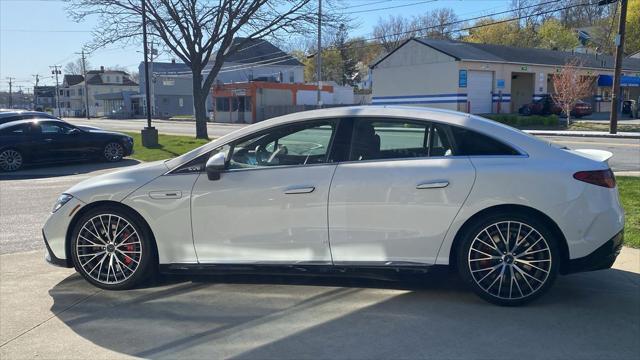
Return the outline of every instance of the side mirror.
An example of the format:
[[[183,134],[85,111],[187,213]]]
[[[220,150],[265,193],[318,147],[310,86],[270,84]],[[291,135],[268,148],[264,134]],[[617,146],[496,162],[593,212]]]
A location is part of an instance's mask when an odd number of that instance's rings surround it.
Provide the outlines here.
[[[68,134],[73,135],[77,135],[81,133],[81,130],[76,128],[74,128],[70,130]]]
[[[225,153],[217,153],[209,158],[206,164],[205,169],[207,173],[209,180],[219,180],[221,176],[221,172],[225,171],[226,165]]]

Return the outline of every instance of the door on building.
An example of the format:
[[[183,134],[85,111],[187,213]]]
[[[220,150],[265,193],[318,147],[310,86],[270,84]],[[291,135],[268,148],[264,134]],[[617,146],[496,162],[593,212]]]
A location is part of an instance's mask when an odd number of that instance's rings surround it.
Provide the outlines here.
[[[476,114],[484,114],[492,112],[492,99],[493,77],[493,72],[489,71],[468,71],[467,98],[470,105],[470,112]]]
[[[512,73],[511,88],[512,112],[516,112],[524,105],[532,102],[535,88],[535,73],[527,73],[515,72]]]

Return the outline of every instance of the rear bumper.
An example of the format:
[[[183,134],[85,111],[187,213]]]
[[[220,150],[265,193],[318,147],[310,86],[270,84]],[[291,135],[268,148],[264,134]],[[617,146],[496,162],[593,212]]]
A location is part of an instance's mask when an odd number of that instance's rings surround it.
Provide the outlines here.
[[[44,242],[46,247],[45,260],[49,263],[56,266],[69,268],[73,267],[73,266],[69,260],[70,259],[61,259],[55,256],[55,255],[50,247],[44,232],[44,229],[42,232]]]
[[[581,258],[573,259],[569,261],[569,265],[566,272],[567,274],[581,272],[600,270],[611,268],[621,250],[623,242],[624,234],[623,230],[622,230],[609,240],[590,254]]]

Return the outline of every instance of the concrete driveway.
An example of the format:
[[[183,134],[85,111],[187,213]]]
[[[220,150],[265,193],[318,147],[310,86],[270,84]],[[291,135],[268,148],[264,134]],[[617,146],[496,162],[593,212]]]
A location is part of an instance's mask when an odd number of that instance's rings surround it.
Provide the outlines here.
[[[127,357],[202,359],[236,358],[259,359],[370,359],[426,358],[555,359],[637,359],[640,349],[640,251],[624,248],[614,269],[561,277],[547,295],[529,306],[517,308],[498,307],[486,303],[464,289],[456,277],[432,275],[394,281],[263,276],[222,276],[202,278],[171,277],[152,287],[132,291],[108,292],[92,287],[71,270],[50,267],[43,263],[41,251],[0,256],[0,357],[4,359],[25,358],[45,358],[110,359]]]

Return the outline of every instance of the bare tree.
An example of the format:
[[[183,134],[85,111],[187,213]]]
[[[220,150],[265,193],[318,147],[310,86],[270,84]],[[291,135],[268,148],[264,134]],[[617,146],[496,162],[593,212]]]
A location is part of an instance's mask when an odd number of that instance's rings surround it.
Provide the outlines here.
[[[415,21],[418,25],[417,34],[419,36],[435,39],[452,39],[453,32],[460,24],[456,24],[459,20],[453,9],[447,8],[438,8],[440,9],[435,9],[421,16],[417,17]]]
[[[390,52],[399,46],[405,40],[417,35],[416,28],[417,26],[415,21],[410,19],[405,18],[400,15],[396,16],[390,15],[387,19],[379,18],[378,22],[374,28],[373,33],[374,37],[380,42],[386,52]]]
[[[65,74],[70,75],[83,75],[82,59],[79,58],[74,61],[70,62],[69,62],[65,65],[63,70]],[[87,70],[90,69],[90,65],[88,61],[85,60],[87,68]]]
[[[253,41],[281,33],[313,31],[307,26],[313,24],[317,18],[315,4],[309,0],[68,0],[70,4],[67,10],[73,20],[80,21],[94,17],[98,19],[98,25],[94,32],[93,47],[99,47],[118,42],[131,43],[139,43],[141,32],[141,2],[145,1],[149,20],[149,32],[152,37],[159,38],[167,49],[190,67],[193,79],[193,91],[197,138],[208,138],[206,122],[206,102],[210,89],[224,62],[228,57],[240,51]]]
[[[558,73],[553,75],[552,82],[554,90],[551,95],[556,103],[560,105],[567,117],[567,125],[571,125],[571,111],[577,102],[591,94],[595,78],[592,76],[583,75],[581,71],[582,63],[577,59],[571,59],[562,67]]]

